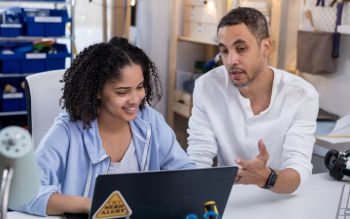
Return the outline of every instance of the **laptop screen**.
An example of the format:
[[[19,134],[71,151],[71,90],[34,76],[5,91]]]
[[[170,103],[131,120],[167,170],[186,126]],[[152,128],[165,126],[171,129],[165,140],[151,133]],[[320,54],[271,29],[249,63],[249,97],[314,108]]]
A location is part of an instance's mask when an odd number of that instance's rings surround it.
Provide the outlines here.
[[[93,196],[92,205],[89,218],[124,218],[128,215],[133,219],[185,219],[188,214],[193,213],[202,218],[204,211],[204,203],[211,201],[215,201],[219,214],[222,215],[226,205],[237,171],[237,167],[216,167],[214,168],[168,171],[160,171],[120,174],[101,175],[97,177]]]

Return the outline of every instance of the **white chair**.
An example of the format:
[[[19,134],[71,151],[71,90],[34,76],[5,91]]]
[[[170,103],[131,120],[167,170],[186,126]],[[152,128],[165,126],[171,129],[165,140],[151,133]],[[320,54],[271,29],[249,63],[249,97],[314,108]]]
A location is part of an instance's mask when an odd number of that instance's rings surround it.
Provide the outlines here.
[[[61,98],[62,94],[63,83],[59,82],[63,77],[65,70],[57,70],[34,74],[26,77],[26,97],[28,117],[29,130],[32,135],[32,139],[35,149],[39,144],[42,138],[46,133],[53,123],[55,118],[62,110],[59,104],[59,99]]]

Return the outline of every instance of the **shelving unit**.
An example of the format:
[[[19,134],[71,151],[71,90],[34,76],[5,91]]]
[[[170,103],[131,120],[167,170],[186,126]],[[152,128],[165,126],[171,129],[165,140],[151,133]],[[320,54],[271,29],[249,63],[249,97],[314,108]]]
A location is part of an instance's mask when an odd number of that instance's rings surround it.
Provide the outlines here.
[[[181,0],[173,2],[172,8],[173,10],[170,47],[169,59],[168,82],[168,101],[167,120],[170,125],[174,127],[174,113],[186,118],[189,118],[191,114],[192,104],[192,95],[183,91],[177,87],[178,73],[180,71],[192,71],[194,62],[198,60],[207,61],[215,56],[218,52],[217,47],[217,43],[213,37],[208,37],[208,33],[204,30],[203,37],[200,33],[188,34],[191,33],[188,26],[189,9],[189,4],[193,11],[191,17],[192,18],[197,19],[199,12],[194,10],[199,6],[205,4],[209,4],[210,1],[194,0]],[[280,22],[280,16],[282,4],[281,0],[266,0],[271,7],[270,14],[270,34],[273,44],[272,50],[269,59],[271,66],[277,66],[278,60],[278,50]],[[221,6],[216,8],[220,9],[223,14],[217,14],[220,18],[227,12],[233,8],[238,7],[242,1],[236,0],[212,0]],[[194,30],[195,31],[200,32],[201,29],[205,30],[212,29],[214,33],[210,33],[210,36],[216,36],[216,29],[213,28],[212,23],[208,24],[208,20],[207,19],[196,26],[196,24],[191,26],[198,29]],[[224,6],[225,10],[222,10]],[[217,24],[215,23],[215,28]]]
[[[0,37],[0,42],[21,42],[25,41],[29,42],[41,40],[53,40],[60,43],[65,44],[70,50],[70,62],[73,58],[74,54],[74,12],[75,0],[63,0],[59,1],[49,0],[51,1],[43,0],[0,0],[0,7],[23,7],[28,8],[51,9],[60,9],[64,8],[68,10],[69,20],[65,25],[65,36],[28,36],[6,37]],[[0,128],[4,126],[11,125],[27,125],[27,113],[25,110],[13,111],[3,111],[1,108],[0,113]],[[0,73],[0,80],[1,84],[5,84],[4,80],[15,80],[22,81],[28,75],[37,73],[38,72],[30,73],[26,72],[18,73]],[[66,27],[68,23],[70,26]],[[66,65],[68,64],[66,61]]]

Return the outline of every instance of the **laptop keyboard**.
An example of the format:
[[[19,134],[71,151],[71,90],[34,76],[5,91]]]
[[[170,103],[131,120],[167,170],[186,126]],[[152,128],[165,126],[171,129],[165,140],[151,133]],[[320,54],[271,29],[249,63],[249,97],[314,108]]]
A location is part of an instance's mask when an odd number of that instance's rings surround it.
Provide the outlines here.
[[[339,202],[339,205],[336,219],[350,219],[350,184],[344,184],[342,190]]]
[[[63,217],[65,219],[88,219],[88,215],[86,214],[77,214],[69,213],[65,213]]]

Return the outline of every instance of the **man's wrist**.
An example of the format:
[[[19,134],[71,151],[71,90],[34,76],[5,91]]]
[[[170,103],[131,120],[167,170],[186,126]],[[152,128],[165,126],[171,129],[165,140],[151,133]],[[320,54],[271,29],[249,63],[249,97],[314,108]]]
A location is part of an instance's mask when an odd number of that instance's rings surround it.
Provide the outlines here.
[[[277,180],[277,174],[275,170],[271,168],[268,169],[270,169],[270,173],[265,183],[262,187],[262,188],[266,189],[270,189],[274,187]]]
[[[263,170],[261,179],[259,184],[257,184],[258,186],[262,188],[266,183],[271,173],[271,171],[269,167],[265,167],[265,169]]]

